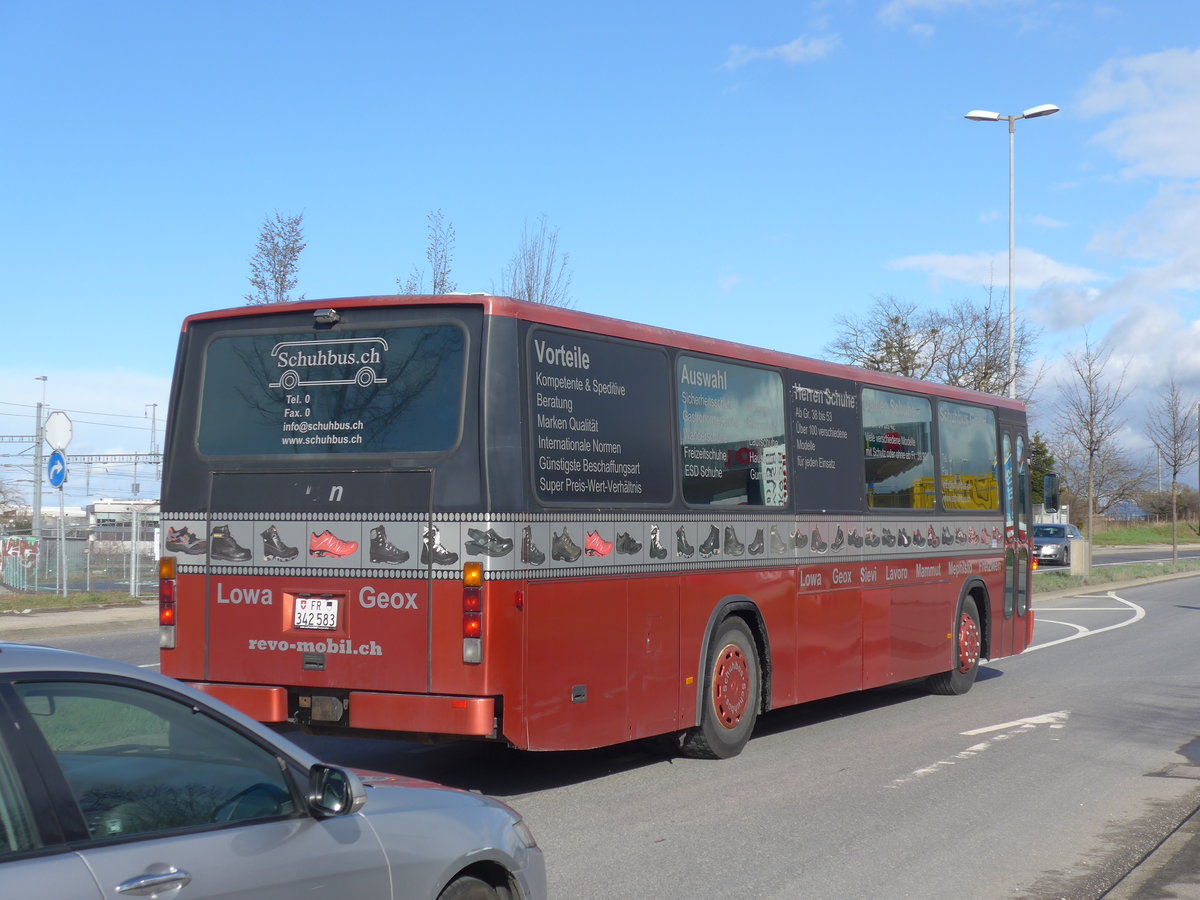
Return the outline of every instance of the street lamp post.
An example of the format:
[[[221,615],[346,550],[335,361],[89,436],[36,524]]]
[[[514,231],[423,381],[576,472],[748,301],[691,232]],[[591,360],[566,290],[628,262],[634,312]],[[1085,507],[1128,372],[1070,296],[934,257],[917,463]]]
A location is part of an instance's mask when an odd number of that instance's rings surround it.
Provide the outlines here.
[[[1009,234],[1008,257],[1008,347],[1009,357],[1008,364],[1009,398],[1016,398],[1015,316],[1014,291],[1014,146],[1015,121],[1021,119],[1030,119],[1051,115],[1060,111],[1059,107],[1052,104],[1045,104],[1025,110],[1021,115],[1003,116],[996,112],[981,110],[973,110],[967,113],[965,118],[975,121],[1007,121],[1009,137]]]

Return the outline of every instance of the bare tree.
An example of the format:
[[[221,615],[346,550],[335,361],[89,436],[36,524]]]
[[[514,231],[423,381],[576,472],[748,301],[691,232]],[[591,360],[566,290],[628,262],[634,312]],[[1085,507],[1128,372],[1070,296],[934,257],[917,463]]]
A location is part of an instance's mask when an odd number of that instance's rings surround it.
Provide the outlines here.
[[[917,304],[890,295],[875,299],[866,317],[840,316],[835,319],[841,330],[826,350],[834,357],[865,368],[939,382],[1005,396],[1009,389],[1007,312],[999,309],[989,289],[983,302],[960,299],[946,311],[920,309]],[[1037,331],[1021,321],[1013,338],[1021,398],[1028,399],[1041,377],[1031,370]]]
[[[248,305],[285,303],[293,300],[291,293],[298,284],[297,276],[299,256],[306,246],[302,230],[303,213],[293,216],[285,216],[276,211],[273,217],[268,216],[264,223],[257,243],[256,252],[250,261],[250,274],[249,279],[254,291],[243,296]],[[303,300],[305,296],[301,295],[294,300]]]
[[[999,308],[989,287],[983,302],[976,302],[965,298],[954,303],[948,311],[937,316],[941,334],[939,358],[935,362],[932,377],[944,383],[1004,396],[1008,395],[1010,385],[1007,310]],[[1028,401],[1040,379],[1040,372],[1033,371],[1034,347],[1039,332],[1022,319],[1017,322],[1013,338],[1018,396]]]
[[[1095,514],[1104,516],[1126,502],[1140,505],[1151,478],[1151,471],[1146,458],[1133,456],[1114,437],[1104,443],[1091,459]],[[1067,436],[1053,443],[1054,460],[1063,486],[1063,494],[1072,510],[1084,510],[1084,520],[1073,514],[1072,519],[1086,525],[1086,511],[1088,507],[1088,456],[1077,442]]]
[[[1105,370],[1111,359],[1111,351],[1094,346],[1088,337],[1082,351],[1069,353],[1067,359],[1075,378],[1059,386],[1062,399],[1060,421],[1063,433],[1069,440],[1066,453],[1059,453],[1064,462],[1075,447],[1081,452],[1086,472],[1087,519],[1086,528],[1089,540],[1093,538],[1094,516],[1097,504],[1097,475],[1102,463],[1105,468],[1120,469],[1116,437],[1124,422],[1118,414],[1128,395],[1123,388],[1125,370],[1121,371],[1114,381],[1106,376]],[[1108,486],[1110,504],[1116,484]]]
[[[456,236],[453,224],[446,221],[442,209],[427,213],[427,244],[425,254],[431,273],[431,283],[428,291],[424,290],[424,269],[415,267],[405,281],[396,280],[402,294],[447,294],[457,290],[457,285],[450,277],[452,269],[453,253]]]
[[[825,348],[831,355],[848,363],[877,371],[923,379],[929,377],[936,367],[941,351],[941,324],[936,315],[918,310],[917,304],[889,295],[875,299],[865,318],[849,315],[834,318],[840,329],[836,339]]]
[[[569,254],[559,252],[558,243],[559,233],[557,228],[549,230],[546,217],[543,213],[532,228],[527,220],[524,225],[518,250],[503,272],[501,279],[501,292],[512,297],[551,306],[570,307],[573,302],[569,295],[572,276],[569,266]]]
[[[1158,453],[1159,458],[1171,474],[1170,498],[1172,530],[1172,560],[1178,561],[1178,541],[1177,537],[1178,515],[1178,477],[1185,468],[1191,466],[1197,460],[1197,442],[1196,419],[1193,413],[1195,406],[1190,402],[1185,404],[1181,390],[1171,374],[1166,392],[1155,407],[1147,415],[1146,430]]]
[[[21,508],[26,502],[22,494],[12,483],[0,481],[0,519],[6,520]]]

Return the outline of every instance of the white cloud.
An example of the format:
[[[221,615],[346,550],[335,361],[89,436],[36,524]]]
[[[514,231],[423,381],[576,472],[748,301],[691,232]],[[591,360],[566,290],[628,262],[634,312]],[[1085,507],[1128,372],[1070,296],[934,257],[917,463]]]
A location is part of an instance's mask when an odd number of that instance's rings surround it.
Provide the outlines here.
[[[730,48],[729,57],[722,66],[727,69],[734,69],[751,62],[760,61],[780,61],[790,65],[820,61],[828,56],[841,45],[840,38],[836,35],[813,38],[801,36],[786,44],[770,48],[756,48],[743,45],[736,45]]]
[[[718,278],[718,286],[722,295],[729,295],[735,287],[739,284],[741,280],[740,276],[734,275],[726,275]]]
[[[897,26],[906,25],[914,14],[941,14],[957,9],[969,9],[1010,3],[1024,5],[1028,0],[890,0],[879,9],[876,18],[885,25]],[[932,33],[932,26],[923,25],[918,27]]]
[[[1065,223],[1047,216],[1038,214],[1032,218],[1033,224],[1042,227],[1055,229],[1065,227]]]
[[[992,285],[1003,286],[1007,284],[1007,254],[978,252],[973,254],[929,254],[906,257],[892,261],[889,266],[895,269],[924,271],[933,279],[947,279],[973,285]],[[1105,280],[1105,276],[1087,268],[1060,263],[1029,249],[1017,248],[1014,254],[1014,286],[1020,289],[1038,288],[1051,283],[1078,285]]]
[[[1114,119],[1092,139],[1128,164],[1124,174],[1130,176],[1200,177],[1200,51],[1169,50],[1142,56],[1110,61],[1094,73],[1079,97],[1078,110],[1084,116],[1112,115]]]

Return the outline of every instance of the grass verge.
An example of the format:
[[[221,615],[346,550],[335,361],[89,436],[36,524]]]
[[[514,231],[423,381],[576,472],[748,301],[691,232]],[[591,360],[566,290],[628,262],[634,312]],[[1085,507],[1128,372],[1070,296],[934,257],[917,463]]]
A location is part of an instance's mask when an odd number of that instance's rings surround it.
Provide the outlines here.
[[[1035,595],[1046,592],[1137,580],[1172,574],[1200,573],[1200,560],[1181,560],[1176,563],[1144,563],[1113,566],[1093,567],[1089,576],[1073,576],[1067,571],[1036,571],[1033,575],[1032,588]]]
[[[142,600],[120,592],[79,592],[65,595],[21,593],[0,594],[0,613],[11,612],[86,609],[98,609],[116,607],[141,606]]]

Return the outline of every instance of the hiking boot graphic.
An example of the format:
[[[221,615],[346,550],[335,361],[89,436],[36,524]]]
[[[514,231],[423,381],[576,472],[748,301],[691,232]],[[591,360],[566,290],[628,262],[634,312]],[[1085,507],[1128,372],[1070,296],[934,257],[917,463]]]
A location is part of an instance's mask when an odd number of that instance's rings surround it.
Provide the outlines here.
[[[228,525],[224,525],[213,528],[209,537],[210,554],[212,558],[226,561],[245,562],[250,560],[252,554],[250,550],[240,546],[232,536]]]
[[[531,527],[526,525],[523,530],[522,539],[521,559],[524,564],[535,566],[539,566],[543,564],[545,560],[545,554],[533,543]]]
[[[666,557],[668,553],[667,549],[662,544],[660,538],[660,530],[658,525],[652,525],[650,532],[651,536],[649,550],[649,555],[654,559],[662,559]]]
[[[830,549],[834,551],[840,550],[845,542],[845,537],[841,526],[839,525],[836,530],[834,538],[830,545]]]
[[[273,525],[261,533],[264,561],[292,561],[298,556],[298,548],[287,545],[281,539],[276,526]]]
[[[677,553],[683,557],[689,558],[693,555],[695,548],[688,542],[684,526],[681,525],[676,531],[677,545]]]
[[[699,550],[702,557],[706,557],[720,553],[720,534],[717,527],[713,524],[710,528],[709,536],[700,545]]]
[[[810,543],[811,549],[816,552],[821,553],[825,552],[829,547],[828,543],[824,541],[818,529],[815,526],[812,530]]]
[[[613,552],[613,543],[605,540],[595,531],[588,531],[585,538],[584,552],[589,556],[607,556]]]
[[[320,534],[311,533],[309,545],[309,555],[315,557],[327,557],[344,558],[355,554],[358,550],[359,546],[358,542],[341,540],[327,529]]]
[[[772,526],[770,530],[770,547],[772,555],[783,555],[787,553],[787,545],[779,534],[776,526]]]
[[[748,546],[748,552],[752,555],[759,555],[763,553],[765,549],[764,529],[759,528],[756,533],[754,540]]]
[[[395,547],[387,538],[386,532],[383,526],[375,526],[370,533],[370,549],[369,554],[371,562],[393,565],[400,565],[407,561],[411,555],[406,551]]]
[[[569,535],[565,525],[561,534],[554,533],[552,537],[552,558],[557,561],[562,561],[572,563],[576,561],[582,553],[582,549],[574,543]]]
[[[805,548],[808,544],[808,536],[803,533],[802,529],[798,529],[789,533],[794,547],[797,550]]]
[[[736,556],[741,556],[745,551],[745,546],[738,538],[735,531],[732,526],[726,526],[724,536],[724,551],[727,555]]]
[[[618,554],[631,555],[638,553],[642,548],[642,544],[634,539],[627,533],[619,533],[615,543],[616,551]]]
[[[474,555],[486,554],[491,557],[501,557],[509,553],[513,548],[514,544],[512,540],[501,536],[491,528],[486,533],[473,528],[468,528],[469,539],[465,543],[465,548],[469,554]]]
[[[420,560],[422,565],[435,564],[445,566],[453,565],[458,559],[458,554],[447,550],[440,541],[440,530],[435,526],[431,526],[424,532]]]
[[[186,526],[176,529],[168,527],[166,542],[166,549],[175,552],[181,552],[188,555],[201,555],[207,552],[207,542],[193,535]]]

